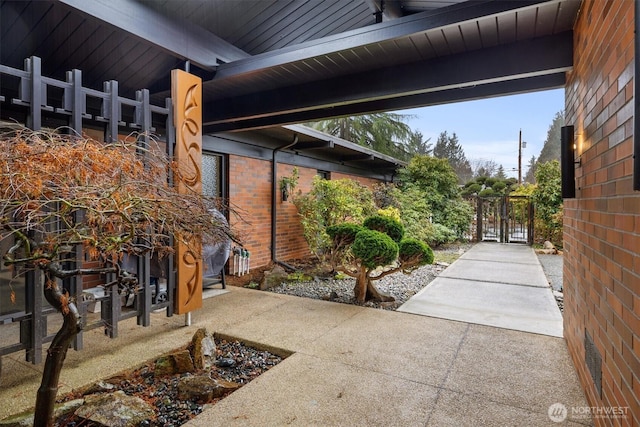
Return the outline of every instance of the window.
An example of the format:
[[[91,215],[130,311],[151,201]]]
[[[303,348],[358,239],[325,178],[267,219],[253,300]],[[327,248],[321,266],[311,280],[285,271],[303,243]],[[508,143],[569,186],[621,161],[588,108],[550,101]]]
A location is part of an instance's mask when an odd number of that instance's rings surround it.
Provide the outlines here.
[[[328,171],[321,170],[317,170],[317,175],[321,177],[322,179],[329,180],[331,179],[331,173]]]
[[[225,198],[226,194],[225,183],[226,183],[225,164],[225,159],[222,155],[210,153],[203,153],[202,160],[202,190],[204,195]]]

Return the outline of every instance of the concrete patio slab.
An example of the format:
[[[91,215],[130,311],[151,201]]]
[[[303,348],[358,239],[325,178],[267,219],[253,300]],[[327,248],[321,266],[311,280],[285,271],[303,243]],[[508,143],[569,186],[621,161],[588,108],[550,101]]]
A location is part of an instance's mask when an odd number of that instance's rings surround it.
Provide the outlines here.
[[[529,246],[522,244],[512,244],[490,243],[484,242],[476,244],[463,254],[459,259],[466,260],[476,260],[502,262],[504,263],[529,264],[538,265],[537,257],[532,257],[533,249]]]
[[[583,424],[572,421],[566,421],[561,424],[551,421],[547,412],[535,412],[529,409],[512,406],[490,400],[481,396],[443,390],[439,396],[437,403],[426,425],[428,427],[484,427],[507,426],[520,426],[555,427],[559,425],[571,427],[581,427],[590,423]]]
[[[515,263],[500,261],[491,261],[475,259],[460,258],[438,276],[441,277],[499,283],[532,287],[548,288],[549,284],[539,263],[534,264],[525,262]],[[531,256],[535,257],[533,251]]]
[[[559,337],[563,337],[563,320],[554,298],[549,288],[507,285],[500,283],[496,283],[454,279],[439,276],[429,285],[400,307],[398,311],[491,326]]]
[[[419,316],[409,316],[400,313],[371,309],[367,309],[330,331],[308,346],[306,351],[317,356],[354,366],[435,386],[439,386],[445,378],[446,373],[454,358],[466,329],[466,324]]]
[[[193,427],[230,426],[258,426],[262,427],[291,425],[304,426],[417,426],[424,425],[437,396],[437,388],[394,376],[387,375],[350,365],[305,354],[294,354],[266,373],[229,396],[185,425]]]
[[[444,271],[433,281],[401,306],[398,311],[421,315],[522,331],[558,337],[563,337],[563,319],[543,270],[532,247],[516,244],[480,243],[474,246]]]
[[[486,401],[496,402],[545,415],[551,405],[562,402],[567,408],[584,406],[584,396],[563,339],[475,325],[471,325],[443,386],[445,389],[467,394]]]
[[[225,333],[235,337],[239,337],[259,343],[267,341],[275,347],[295,351],[305,350],[312,342],[354,316],[363,311],[363,307],[305,298],[288,298],[282,299],[282,303],[277,308],[257,313],[243,321],[226,328]]]
[[[79,352],[70,351],[63,371],[61,393],[129,369],[188,343],[196,330],[201,327],[224,336],[230,336],[260,347],[286,350],[291,355],[272,369],[204,411],[187,424],[191,426],[277,426],[286,425],[315,426],[442,426],[553,425],[547,413],[551,404],[561,403],[570,409],[588,406],[563,339],[469,323],[230,287],[227,292],[205,300],[202,309],[192,314],[192,324],[185,327],[183,315],[168,318],[162,313],[153,313],[151,327],[138,327],[134,318],[120,322],[120,337],[111,341],[98,329],[85,333],[85,349]],[[42,368],[25,363],[22,353],[3,357],[3,371],[0,380],[0,401],[12,404],[0,406],[0,419],[32,407]],[[566,425],[592,425],[590,419],[571,419]],[[509,289],[523,286],[502,285]]]

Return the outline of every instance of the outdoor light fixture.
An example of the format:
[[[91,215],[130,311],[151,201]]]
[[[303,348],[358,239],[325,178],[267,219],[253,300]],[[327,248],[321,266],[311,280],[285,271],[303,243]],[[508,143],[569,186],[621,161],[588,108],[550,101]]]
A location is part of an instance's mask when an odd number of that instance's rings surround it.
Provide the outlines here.
[[[561,128],[561,173],[562,195],[563,198],[575,198],[576,194],[575,171],[575,164],[580,162],[575,162],[575,156],[576,146],[574,140],[574,126],[565,126]]]

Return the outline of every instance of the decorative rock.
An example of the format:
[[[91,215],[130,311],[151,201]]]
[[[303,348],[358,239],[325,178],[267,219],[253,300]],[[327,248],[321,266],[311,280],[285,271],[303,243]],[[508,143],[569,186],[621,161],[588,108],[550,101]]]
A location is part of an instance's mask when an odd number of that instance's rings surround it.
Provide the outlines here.
[[[334,301],[338,299],[339,297],[338,293],[334,291],[332,291],[327,295],[322,297],[323,300],[328,301]]]
[[[153,407],[140,398],[128,396],[123,391],[118,391],[108,394],[99,394],[87,396],[84,405],[80,407],[75,411],[75,415],[109,427],[137,427],[140,423],[153,417],[155,413]]]
[[[183,350],[161,357],[156,360],[154,374],[156,377],[181,373],[193,372],[195,369],[191,356],[188,350]]]
[[[32,427],[34,423],[34,414],[31,412],[19,414],[0,421],[0,427]],[[74,411],[86,402],[84,399],[75,399],[55,405],[54,416],[56,418],[66,415]]]
[[[171,375],[175,372],[175,368],[173,360],[170,356],[163,356],[157,359],[155,363],[155,367],[154,376],[158,377],[160,376]]]
[[[543,245],[543,248],[541,249],[536,250],[536,253],[541,254],[558,254],[558,251],[554,244],[549,241],[545,241]]]
[[[92,385],[82,392],[82,396],[92,394],[110,392],[114,391],[115,387],[114,385],[104,381],[98,381]]]
[[[176,373],[184,373],[193,372],[195,369],[193,361],[190,354],[188,350],[183,350],[172,354],[174,360]]]
[[[206,375],[182,377],[177,384],[178,393],[177,398],[181,400],[207,403],[216,398],[222,397],[226,394],[239,388],[241,384],[218,379],[213,379]]]
[[[287,281],[288,275],[282,266],[276,265],[269,271],[265,271],[264,276],[260,284],[259,289],[264,290],[269,289],[282,283]]]
[[[236,363],[234,359],[228,358],[220,358],[216,363],[217,366],[222,367],[231,367],[235,366]]]
[[[213,338],[207,332],[206,328],[200,328],[193,336],[189,349],[195,368],[199,370],[212,366],[212,358],[215,354],[216,347]]]

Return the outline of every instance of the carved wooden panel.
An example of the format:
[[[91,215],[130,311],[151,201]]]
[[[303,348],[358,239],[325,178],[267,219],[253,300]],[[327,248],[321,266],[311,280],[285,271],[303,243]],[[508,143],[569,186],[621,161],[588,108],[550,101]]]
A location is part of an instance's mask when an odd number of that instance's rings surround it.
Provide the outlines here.
[[[176,131],[176,145],[174,155],[179,168],[179,173],[175,183],[180,192],[189,191],[195,191],[201,194],[202,188],[202,83],[200,78],[180,70],[172,70],[172,99],[174,110],[174,120]],[[199,250],[200,242],[193,242],[191,248],[181,242],[176,245],[177,280],[176,289],[175,310],[176,314],[183,314],[202,307],[202,287],[203,265],[202,258],[193,251]]]

